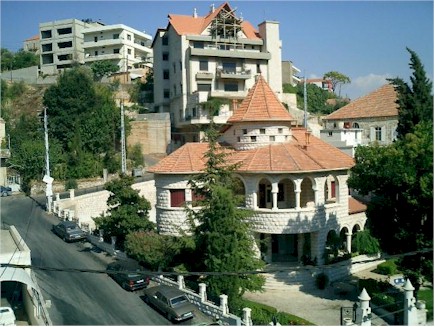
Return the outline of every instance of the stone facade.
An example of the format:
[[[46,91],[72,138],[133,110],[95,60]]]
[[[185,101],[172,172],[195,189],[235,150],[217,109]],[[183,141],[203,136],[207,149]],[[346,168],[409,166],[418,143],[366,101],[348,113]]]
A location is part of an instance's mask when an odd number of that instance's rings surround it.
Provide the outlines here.
[[[318,263],[322,259],[328,232],[335,231],[338,235],[344,228],[347,233],[355,229],[363,230],[366,220],[365,212],[349,216],[348,191],[347,180],[348,176],[346,171],[339,171],[334,173],[290,174],[267,175],[261,174],[239,174],[238,176],[245,188],[245,207],[254,210],[254,214],[249,218],[252,223],[253,232],[257,239],[265,239],[268,244],[268,252],[263,254],[265,261],[272,261],[272,240],[271,235],[296,235],[299,245],[297,255],[293,260],[300,259],[303,254],[303,240],[301,236],[305,234],[309,234],[310,250],[309,256],[317,259]],[[186,203],[192,201],[192,193],[188,185],[189,175],[159,175],[156,179],[156,217],[159,230],[162,234],[175,235],[180,235],[182,231],[186,231],[189,227],[184,207],[171,207],[171,190],[183,190]],[[271,192],[270,201],[264,204],[259,203],[261,185],[270,185]],[[292,195],[295,199],[281,199],[279,194],[280,184],[294,189],[285,193]],[[335,185],[335,197],[331,196],[331,185]]]
[[[160,114],[141,114],[136,116],[135,120],[130,121],[131,131],[127,138],[127,146],[130,147],[139,144],[141,145],[143,154],[164,154],[168,153],[171,139],[171,126],[169,113],[162,113]]]

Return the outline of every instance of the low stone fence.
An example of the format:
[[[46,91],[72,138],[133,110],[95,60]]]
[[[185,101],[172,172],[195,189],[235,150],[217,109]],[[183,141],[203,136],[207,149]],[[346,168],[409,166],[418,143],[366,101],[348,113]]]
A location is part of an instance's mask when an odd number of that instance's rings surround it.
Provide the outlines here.
[[[176,287],[185,293],[189,300],[198,307],[201,312],[219,321],[225,325],[234,325],[238,326],[243,325],[248,326],[252,326],[251,313],[251,308],[243,308],[244,314],[243,319],[229,312],[228,305],[228,299],[227,295],[220,295],[220,303],[219,305],[207,300],[206,288],[206,284],[202,283],[199,284],[199,295],[192,290],[186,288],[183,276],[177,276],[177,281],[167,278],[162,275],[151,278],[157,283]]]

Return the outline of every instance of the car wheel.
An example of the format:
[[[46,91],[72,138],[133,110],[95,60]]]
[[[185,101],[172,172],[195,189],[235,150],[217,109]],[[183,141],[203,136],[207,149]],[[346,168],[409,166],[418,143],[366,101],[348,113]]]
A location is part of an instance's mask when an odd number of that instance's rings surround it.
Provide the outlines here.
[[[122,286],[123,289],[128,290],[129,290],[128,286],[126,282],[123,282],[121,286]]]
[[[150,304],[150,302],[149,297],[145,295],[144,298],[145,303]]]
[[[171,314],[169,313],[167,313],[166,318],[167,316],[167,321],[168,319],[171,323],[173,320],[173,318]]]
[[[0,195],[3,197],[7,196],[8,194],[5,192],[4,192]]]
[[[64,237],[62,238],[64,242],[67,242],[66,236],[62,236]]]

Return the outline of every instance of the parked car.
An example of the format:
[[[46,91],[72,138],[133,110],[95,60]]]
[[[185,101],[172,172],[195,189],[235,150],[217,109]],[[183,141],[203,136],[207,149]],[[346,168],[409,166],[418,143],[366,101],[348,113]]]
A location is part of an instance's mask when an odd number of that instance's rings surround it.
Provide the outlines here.
[[[184,292],[175,287],[163,285],[158,285],[160,286],[151,287],[144,290],[144,301],[149,304],[164,314],[170,322],[177,322],[188,319],[193,318],[196,306],[190,303]]]
[[[56,234],[66,242],[78,241],[87,239],[86,238],[86,232],[81,229],[80,228],[75,222],[69,221],[63,221],[58,224],[52,226],[52,231]]]
[[[0,186],[0,194],[2,197],[7,196],[8,196],[12,195],[12,189],[10,187]]]
[[[118,284],[126,290],[133,291],[145,288],[149,285],[150,279],[145,270],[138,264],[134,262],[126,261],[115,261],[107,266],[108,275],[114,279]]]
[[[0,307],[0,325],[3,326],[15,326],[16,324],[16,317],[12,308],[10,307]]]

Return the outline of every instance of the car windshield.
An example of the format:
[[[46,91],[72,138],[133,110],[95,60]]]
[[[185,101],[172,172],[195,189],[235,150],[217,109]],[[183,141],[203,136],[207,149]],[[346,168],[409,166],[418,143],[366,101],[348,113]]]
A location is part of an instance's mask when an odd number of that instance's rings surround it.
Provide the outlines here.
[[[81,231],[78,227],[74,226],[68,226],[66,227],[67,231],[74,232],[79,232]]]
[[[183,295],[173,298],[170,300],[172,305],[177,305],[183,303],[187,301],[187,299],[185,295]]]

